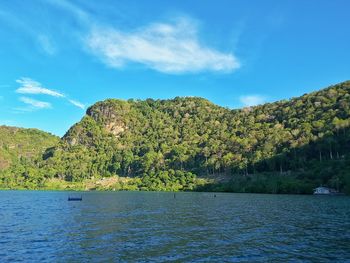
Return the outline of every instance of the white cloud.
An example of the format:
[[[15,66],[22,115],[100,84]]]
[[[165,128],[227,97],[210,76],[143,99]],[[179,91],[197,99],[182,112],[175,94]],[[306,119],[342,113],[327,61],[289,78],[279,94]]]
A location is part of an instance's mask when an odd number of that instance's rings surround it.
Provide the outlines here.
[[[32,94],[36,95],[41,94],[47,95],[68,100],[71,104],[79,108],[84,109],[85,109],[86,106],[82,103],[76,100],[71,99],[65,95],[63,93],[46,88],[43,87],[42,84],[32,79],[28,78],[21,78],[17,80],[16,81],[16,82],[21,84],[21,87],[16,90],[17,93],[26,94]],[[31,99],[27,97],[21,97],[20,100],[25,103],[30,105],[35,108],[50,108],[51,104],[47,102],[44,102]],[[25,111],[31,111],[32,109],[24,108],[26,109],[18,109],[16,110]]]
[[[241,96],[239,99],[242,104],[247,107],[252,106],[253,106],[265,103],[267,98],[265,96],[259,95],[247,95],[245,96]]]
[[[57,50],[51,39],[48,36],[44,35],[39,35],[38,38],[39,43],[42,48],[46,54],[53,55],[55,54]]]
[[[80,8],[76,5],[69,1],[65,0],[48,0],[47,2],[55,6],[63,9],[73,14],[83,22],[88,23],[89,21],[89,16],[84,10]]]
[[[81,108],[81,109],[85,109],[86,106],[82,103],[78,101],[70,99],[69,98],[69,102],[75,106]]]
[[[37,100],[26,97],[20,97],[20,101],[21,101],[26,104],[30,105],[32,109],[44,109],[51,108],[51,104],[47,102]]]
[[[231,53],[224,53],[214,49],[207,47],[200,43],[196,26],[193,22],[188,19],[180,19],[175,24],[157,23],[148,26],[140,28],[132,32],[123,32],[117,29],[102,27],[97,27],[93,28],[85,40],[88,47],[91,51],[107,64],[116,68],[120,68],[129,62],[142,64],[150,68],[161,72],[170,73],[180,73],[206,71],[226,72],[230,72],[240,67],[239,60]]]
[[[240,68],[240,63],[233,53],[229,52],[223,52],[205,45],[200,40],[195,21],[187,17],[182,17],[176,20],[172,23],[154,23],[131,30],[124,31],[118,28],[108,25],[103,27],[93,14],[87,10],[80,7],[67,0],[48,0],[49,3],[74,15],[80,25],[84,30],[88,29],[89,33],[83,40],[88,50],[109,66],[120,69],[130,63],[135,63],[143,65],[154,70],[166,73],[181,73],[209,71],[228,73]]]
[[[21,78],[17,80],[16,81],[16,82],[21,84],[21,87],[16,90],[17,93],[26,94],[43,94],[52,96],[57,97],[65,97],[62,93],[52,90],[42,87],[42,84],[29,78]]]

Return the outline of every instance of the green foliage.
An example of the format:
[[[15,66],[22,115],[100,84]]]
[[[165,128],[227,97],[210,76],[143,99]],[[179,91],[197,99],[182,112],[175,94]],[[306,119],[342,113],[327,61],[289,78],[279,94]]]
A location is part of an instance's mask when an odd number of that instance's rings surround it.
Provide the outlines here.
[[[168,100],[132,100],[124,101],[111,99],[97,103],[88,109],[85,117],[68,131],[59,144],[46,150],[42,157],[35,162],[38,171],[35,182],[40,182],[39,178],[55,178],[69,182],[82,182],[89,179],[120,176],[140,179],[133,185],[134,189],[153,190],[187,190],[200,189],[198,178],[212,178],[220,183],[204,187],[208,189],[243,192],[307,193],[320,184],[327,185],[349,192],[350,150],[350,82],[345,82],[334,86],[296,98],[237,110],[232,110],[217,106],[204,99],[191,97]]]
[[[313,192],[314,184],[310,181],[304,178],[302,179],[295,175],[284,175],[269,173],[261,173],[263,174],[251,175],[236,175],[230,182],[226,183],[220,183],[214,184],[204,185],[196,190],[203,191],[209,191],[249,193],[259,193],[282,194],[310,194]]]
[[[161,191],[170,191],[189,190],[193,190],[197,186],[196,181],[196,176],[190,172],[186,172],[179,170],[170,169],[167,171],[160,171],[156,173],[152,172],[148,174],[146,174],[142,177],[142,181],[140,189],[142,190]]]
[[[4,126],[0,126],[0,171],[9,167],[13,164],[19,163],[20,159],[25,159],[29,161],[33,160],[46,149],[49,147],[54,146],[59,142],[59,138],[48,133],[35,129],[25,129],[13,127]]]
[[[28,188],[32,189],[40,187],[45,179],[42,171],[38,169],[37,163],[38,159],[41,159],[44,151],[48,148],[57,145],[60,139],[57,137],[45,132],[34,129],[26,129],[4,126],[0,126],[0,188]]]

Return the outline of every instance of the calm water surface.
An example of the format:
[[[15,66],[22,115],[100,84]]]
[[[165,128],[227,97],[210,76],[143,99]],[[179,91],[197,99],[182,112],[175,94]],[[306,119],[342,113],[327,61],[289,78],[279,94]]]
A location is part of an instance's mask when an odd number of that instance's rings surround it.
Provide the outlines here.
[[[93,261],[104,262],[161,262],[168,261],[181,262],[185,261],[212,262],[350,262],[350,196],[313,196],[238,194],[210,193],[176,193],[175,199],[173,193],[141,192],[83,192],[83,202],[67,202],[68,192],[22,191],[0,191],[0,262],[14,261],[33,262],[89,262]]]

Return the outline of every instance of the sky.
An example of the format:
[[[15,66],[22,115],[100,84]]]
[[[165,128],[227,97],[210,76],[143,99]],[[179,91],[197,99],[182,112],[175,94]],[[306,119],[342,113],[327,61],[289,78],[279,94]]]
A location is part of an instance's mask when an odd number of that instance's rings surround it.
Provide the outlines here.
[[[12,0],[0,2],[0,125],[37,128],[62,136],[72,125],[83,117],[87,108],[95,102],[109,98],[130,99],[165,99],[180,96],[194,96],[203,97],[219,105],[233,109],[295,97],[350,79],[350,23],[349,19],[350,1],[344,0],[273,0],[209,0],[152,0],[148,1],[118,0],[87,1],[83,0]]]

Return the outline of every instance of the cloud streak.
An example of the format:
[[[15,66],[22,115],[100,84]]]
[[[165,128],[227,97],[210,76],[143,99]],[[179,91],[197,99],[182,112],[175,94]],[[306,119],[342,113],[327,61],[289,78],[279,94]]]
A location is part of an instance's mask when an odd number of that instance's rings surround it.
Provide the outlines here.
[[[63,9],[71,13],[77,17],[80,21],[87,24],[90,23],[90,18],[87,12],[86,12],[82,9],[76,5],[66,0],[48,0],[48,4],[49,3],[55,6]]]
[[[107,65],[117,69],[121,69],[131,64],[138,64],[150,69],[169,74],[179,74],[203,72],[213,72],[228,73],[232,72],[240,67],[240,62],[232,52],[223,52],[214,48],[207,46],[200,41],[200,35],[197,29],[197,22],[186,16],[179,17],[171,23],[153,23],[141,26],[133,29],[123,30],[112,25],[103,25],[94,17],[92,13],[66,0],[49,0],[49,3],[72,14],[85,31],[90,32],[82,38],[88,52],[94,55]]]
[[[224,53],[204,45],[200,41],[195,23],[188,19],[182,18],[172,24],[168,23],[154,23],[131,32],[124,32],[117,29],[104,27],[94,27],[86,38],[85,41],[90,51],[108,65],[115,68],[122,68],[128,63],[136,63],[144,65],[149,68],[165,73],[181,73],[206,71],[221,72],[227,73],[239,68],[240,64],[237,58],[232,53]]]
[[[239,99],[243,106],[247,107],[254,106],[265,103],[267,99],[265,96],[259,95],[247,95],[245,96],[241,96]]]
[[[43,87],[41,83],[32,79],[28,78],[23,78],[23,77],[15,81],[21,85],[17,90],[16,88],[16,93],[22,94],[41,95],[46,95],[58,98],[66,99],[68,102],[77,107],[81,109],[85,109],[85,105],[82,103],[76,100],[71,99],[61,92],[50,89]],[[32,106],[32,107],[40,109],[51,108],[51,104],[47,102],[44,102],[36,100],[26,97],[20,97],[20,101],[27,104]]]
[[[55,55],[57,51],[57,50],[51,39],[47,36],[42,34],[38,36],[38,41],[44,52],[48,54],[49,55]]]
[[[21,87],[16,90],[17,93],[24,94],[43,94],[56,97],[65,97],[65,95],[59,92],[42,87],[41,83],[40,83],[29,78],[21,78],[15,81],[20,84],[21,84]]]
[[[68,101],[75,106],[82,109],[85,109],[86,106],[84,106],[86,105],[80,102],[75,100],[69,99]]]
[[[46,109],[51,108],[51,104],[48,102],[41,101],[33,99],[26,97],[20,97],[19,100],[24,103],[28,105],[33,109]]]

